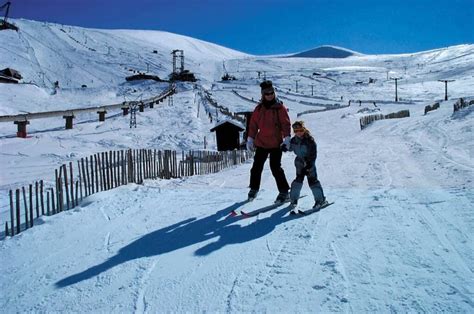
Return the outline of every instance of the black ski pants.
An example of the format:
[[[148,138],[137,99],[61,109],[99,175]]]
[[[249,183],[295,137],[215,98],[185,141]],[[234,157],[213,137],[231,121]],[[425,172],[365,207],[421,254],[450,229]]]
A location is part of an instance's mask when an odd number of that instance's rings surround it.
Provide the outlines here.
[[[250,188],[254,190],[259,190],[261,181],[261,177],[264,165],[269,155],[270,158],[270,168],[273,175],[276,181],[277,186],[280,193],[288,193],[289,187],[284,171],[281,166],[282,152],[280,148],[268,149],[257,147],[255,152],[253,165],[250,172]]]

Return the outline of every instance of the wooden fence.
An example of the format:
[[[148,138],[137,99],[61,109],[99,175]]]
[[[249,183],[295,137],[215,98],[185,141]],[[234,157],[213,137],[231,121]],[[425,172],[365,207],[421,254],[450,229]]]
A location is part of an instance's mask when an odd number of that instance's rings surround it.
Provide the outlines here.
[[[131,183],[142,184],[145,179],[167,179],[215,173],[225,168],[240,164],[252,157],[253,153],[244,150],[219,152],[207,151],[196,151],[182,152],[180,160],[176,151],[166,150],[162,151],[154,149],[130,149],[128,150],[113,151],[98,153],[81,159],[74,163],[64,164],[55,170],[54,183],[47,187],[42,180],[28,186],[9,191],[10,213],[10,222],[5,221],[5,236],[13,236],[25,230],[34,226],[35,219],[44,215],[50,216],[76,207],[87,196]]]
[[[218,112],[230,118],[238,121],[242,123],[245,123],[245,119],[237,114],[232,112],[226,107],[217,103],[217,101],[212,98],[212,94],[208,91],[202,88],[201,89],[198,93],[200,97],[204,100],[204,102],[210,105],[215,108],[215,116],[217,121],[218,119]],[[210,121],[212,124],[212,114],[213,114],[207,106],[204,106],[205,109],[207,114],[209,115]]]
[[[403,110],[398,112],[385,115],[382,114],[378,114],[366,116],[360,118],[360,127],[362,131],[365,128],[371,123],[377,120],[387,119],[402,118],[411,116],[409,110]]]
[[[439,102],[436,103],[432,105],[429,105],[425,106],[424,112],[425,116],[428,112],[439,109],[440,105]]]
[[[464,108],[474,104],[474,100],[466,101],[462,98],[460,98],[453,106],[453,112],[456,112]]]

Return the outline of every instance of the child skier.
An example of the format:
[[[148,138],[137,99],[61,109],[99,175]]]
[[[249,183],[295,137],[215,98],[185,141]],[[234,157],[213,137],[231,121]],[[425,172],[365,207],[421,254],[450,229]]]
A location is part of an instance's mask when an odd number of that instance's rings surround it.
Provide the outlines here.
[[[317,146],[315,141],[308,130],[305,127],[303,121],[295,121],[292,126],[295,136],[291,137],[289,148],[282,144],[282,150],[286,150],[293,151],[296,155],[295,161],[296,171],[296,177],[291,185],[290,198],[292,207],[296,207],[297,203],[303,184],[304,177],[307,176],[308,183],[314,197],[315,203],[313,208],[319,208],[324,207],[327,203],[320,182],[317,177],[316,165],[315,165],[317,154]]]

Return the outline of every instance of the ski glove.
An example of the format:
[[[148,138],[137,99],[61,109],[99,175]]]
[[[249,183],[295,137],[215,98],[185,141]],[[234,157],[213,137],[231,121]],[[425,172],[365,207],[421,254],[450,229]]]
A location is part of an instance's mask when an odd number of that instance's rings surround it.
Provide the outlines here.
[[[283,152],[287,152],[289,150],[290,146],[290,137],[288,136],[284,138],[282,144],[281,143],[280,147]]]
[[[248,137],[247,140],[246,146],[247,150],[252,151],[254,151],[255,150],[254,139],[250,137]]]

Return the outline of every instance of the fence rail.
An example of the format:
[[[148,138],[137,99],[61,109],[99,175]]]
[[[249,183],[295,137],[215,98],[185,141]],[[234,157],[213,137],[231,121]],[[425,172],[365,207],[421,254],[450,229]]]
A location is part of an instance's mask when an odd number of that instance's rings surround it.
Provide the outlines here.
[[[243,150],[239,150],[221,152],[209,151],[194,151],[182,152],[179,160],[177,151],[149,149],[129,149],[127,150],[101,152],[78,160],[76,165],[72,162],[62,165],[55,171],[53,184],[46,185],[43,180],[37,181],[26,188],[22,187],[9,191],[10,215],[10,221],[5,222],[4,237],[13,236],[34,226],[36,219],[44,215],[50,216],[76,207],[87,196],[131,183],[142,184],[145,179],[167,179],[215,173],[232,166],[240,164],[252,157],[253,153]]]
[[[124,107],[128,107],[130,102],[122,102],[124,103],[117,104],[98,106],[83,108],[78,108],[65,110],[61,110],[42,112],[30,113],[14,115],[8,115],[0,116],[0,122],[28,121],[34,119],[39,119],[51,117],[62,116],[73,116],[79,113],[95,112],[111,110],[116,109],[120,109]],[[167,97],[174,94],[176,92],[176,88],[174,86],[167,90],[166,90],[159,95],[142,101],[145,106],[163,101]]]

